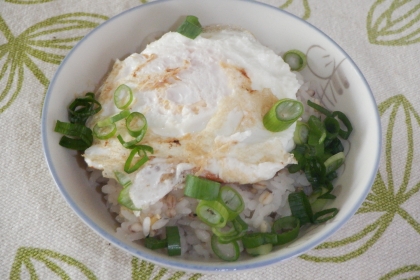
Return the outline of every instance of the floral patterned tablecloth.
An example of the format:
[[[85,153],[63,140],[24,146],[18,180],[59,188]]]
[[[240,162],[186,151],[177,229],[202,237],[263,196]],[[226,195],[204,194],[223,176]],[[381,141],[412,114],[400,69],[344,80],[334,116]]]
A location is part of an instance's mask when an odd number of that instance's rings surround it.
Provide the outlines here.
[[[220,279],[226,279],[224,275],[202,275],[162,268],[134,257],[112,246],[92,232],[69,208],[59,193],[48,170],[42,151],[40,132],[41,109],[48,85],[63,58],[76,43],[91,30],[109,18],[127,9],[148,2],[136,0],[0,0],[0,195],[0,279]],[[263,0],[263,2],[288,11],[306,20],[322,30],[343,47],[361,69],[372,88],[381,116],[383,132],[383,151],[380,168],[370,194],[357,213],[345,226],[324,243],[301,256],[261,270],[227,275],[228,279],[420,279],[420,74],[420,0]]]

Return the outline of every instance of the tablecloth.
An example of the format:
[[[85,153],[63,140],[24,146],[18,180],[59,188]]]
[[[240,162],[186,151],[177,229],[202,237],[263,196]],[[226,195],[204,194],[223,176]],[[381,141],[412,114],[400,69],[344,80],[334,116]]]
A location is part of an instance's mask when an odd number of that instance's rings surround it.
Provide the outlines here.
[[[371,87],[380,112],[383,132],[383,151],[379,170],[371,191],[361,207],[348,223],[325,242],[301,256],[257,271],[235,273],[227,275],[197,274],[163,268],[132,256],[109,244],[86,226],[67,205],[54,183],[43,155],[40,133],[41,110],[48,85],[63,58],[76,43],[92,29],[114,15],[137,5],[144,5],[148,1],[130,0],[0,0],[0,211],[0,279],[396,279],[420,279],[420,91],[420,0],[266,0],[260,1],[301,17],[325,32],[345,50],[360,68]],[[35,40],[48,33],[52,40]]]

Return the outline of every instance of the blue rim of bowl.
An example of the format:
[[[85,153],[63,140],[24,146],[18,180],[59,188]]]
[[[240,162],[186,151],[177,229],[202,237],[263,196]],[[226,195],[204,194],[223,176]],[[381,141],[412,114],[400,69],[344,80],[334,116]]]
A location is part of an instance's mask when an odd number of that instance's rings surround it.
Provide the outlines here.
[[[46,131],[46,125],[47,117],[46,113],[50,99],[50,92],[54,85],[59,74],[69,58],[76,49],[92,34],[97,31],[100,27],[108,24],[115,19],[133,11],[133,10],[146,8],[151,5],[159,5],[160,3],[174,1],[176,0],[161,0],[141,5],[127,10],[111,18],[100,25],[87,34],[82,40],[78,42],[66,56],[60,65],[49,86],[44,102],[41,123],[41,132],[43,148],[48,167],[59,190],[67,202],[70,206],[82,220],[87,225],[103,238],[132,255],[139,257],[157,264],[175,269],[196,272],[206,272],[211,273],[249,270],[268,266],[286,260],[304,253],[321,243],[333,234],[347,222],[355,213],[367,196],[374,181],[379,164],[382,146],[382,136],[379,137],[378,149],[376,153],[377,157],[375,160],[375,169],[364,191],[351,211],[347,212],[345,217],[324,235],[312,240],[298,251],[278,257],[266,260],[260,261],[256,258],[252,259],[252,263],[245,262],[243,263],[211,263],[207,264],[174,258],[173,261],[150,254],[146,251],[141,251],[127,245],[105,231],[87,216],[73,201],[70,196],[66,191],[52,163]],[[288,12],[267,4],[254,1],[255,0],[232,0],[239,2],[248,2],[268,8],[295,18],[318,32],[326,38],[347,58],[370,93],[371,103],[376,104],[373,94],[368,83],[358,67],[345,51],[333,40],[323,32],[308,22]],[[378,110],[375,110],[375,118],[380,135],[382,135],[380,117]]]

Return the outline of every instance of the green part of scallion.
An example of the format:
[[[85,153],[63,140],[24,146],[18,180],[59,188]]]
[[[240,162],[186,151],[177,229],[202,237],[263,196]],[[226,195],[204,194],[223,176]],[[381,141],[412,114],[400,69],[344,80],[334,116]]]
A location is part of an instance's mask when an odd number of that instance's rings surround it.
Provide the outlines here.
[[[202,31],[202,27],[197,17],[195,16],[191,15],[187,16],[183,23],[178,27],[177,32],[188,38],[193,39],[194,39],[199,35],[200,35]]]
[[[131,112],[126,119],[126,127],[129,134],[133,137],[137,137],[141,135],[142,133],[144,136],[146,129],[147,131],[147,123],[146,119],[144,115],[138,112]]]
[[[323,122],[318,118],[313,115],[309,117],[308,122],[309,129],[308,144],[313,146],[318,145],[323,143],[326,137],[326,131]]]
[[[326,174],[326,169],[324,163],[319,161],[317,158],[306,160],[306,164],[304,168],[304,172],[308,181],[312,184],[313,188],[319,186],[325,182]]]
[[[313,218],[313,222],[314,224],[318,224],[323,223],[331,219],[337,215],[339,211],[337,208],[332,208],[328,209],[322,210],[314,214]]]
[[[201,200],[212,201],[217,199],[218,197],[220,187],[220,183],[203,178],[188,174],[186,178],[184,190],[184,195]]]
[[[224,244],[229,243],[233,241],[241,239],[246,233],[248,229],[248,224],[243,221],[240,217],[239,214],[237,217],[230,222],[227,223],[228,226],[231,222],[232,223],[235,231],[235,233],[228,236],[226,235],[219,235],[218,238],[220,243]]]
[[[130,187],[126,187],[121,190],[118,197],[118,203],[123,206],[129,209],[136,211],[140,211],[141,209],[142,208],[137,208],[134,204],[130,196]]]
[[[102,120],[98,121],[96,125],[101,128],[107,126],[108,126],[128,117],[130,115],[130,111],[128,110],[122,110],[124,111],[120,111],[119,113],[112,116],[106,118]]]
[[[129,141],[126,142],[122,137],[121,135],[118,135],[117,138],[123,147],[127,148],[128,149],[132,149],[137,146],[137,145],[144,137],[146,133],[146,131],[145,129],[141,131],[141,134],[140,134],[135,138],[133,140]]]
[[[232,222],[237,232],[242,232],[248,230],[248,225],[245,221],[241,220],[243,219],[238,215]]]
[[[54,131],[65,135],[60,139],[59,145],[69,149],[78,150],[84,150],[91,146],[93,141],[93,134],[91,129],[87,127],[83,124],[77,123],[72,123],[62,122],[57,120]]]
[[[346,140],[348,139],[353,129],[352,125],[350,121],[345,114],[339,111],[334,111],[332,114],[333,117],[338,117],[342,122],[346,128],[348,130],[344,130],[340,129],[339,136]]]
[[[290,127],[303,113],[303,107],[302,103],[296,100],[286,98],[280,100],[276,102],[268,112],[264,115],[263,120],[263,124],[266,129],[273,132],[278,132],[283,131]]]
[[[130,87],[124,84],[122,84],[115,90],[114,95],[114,103],[117,108],[121,110],[127,109],[131,104],[133,100],[133,95],[132,91]]]
[[[167,248],[168,244],[167,239],[158,239],[155,237],[148,237],[144,239],[144,241],[145,247],[153,250],[165,248]]]
[[[260,233],[247,233],[242,237],[242,241],[244,248],[255,248],[260,246],[264,244],[265,240],[264,241],[264,236]]]
[[[218,200],[221,204],[225,206],[229,213],[229,217],[228,220],[230,221],[236,218],[243,210],[245,206],[244,203],[242,196],[234,189],[231,187],[227,186],[223,186],[220,190],[218,194]]]
[[[214,235],[213,235],[211,239],[211,246],[214,253],[221,259],[225,261],[236,261],[239,257],[240,253],[239,248],[237,241],[233,241],[225,244],[219,242],[218,236]]]
[[[293,49],[288,51],[283,55],[283,59],[290,67],[292,71],[299,71],[303,70],[306,66],[307,64],[307,60],[306,55],[302,52],[298,50]]]
[[[223,228],[217,227],[212,227],[212,231],[216,236],[221,237],[231,237],[237,235],[238,235],[238,233],[235,228],[232,222],[230,221],[229,220]]]
[[[267,254],[271,252],[273,247],[273,244],[269,243],[267,244],[261,245],[257,247],[253,248],[247,248],[245,249],[248,254],[254,256],[266,255]]]
[[[306,144],[308,140],[309,128],[308,124],[305,123],[300,121],[297,121],[293,139],[294,139],[294,142],[298,145]]]
[[[299,233],[300,227],[300,220],[297,218],[293,216],[286,216],[278,219],[273,223],[272,232],[277,234],[277,243],[273,245],[282,245],[290,242],[297,238]]]
[[[217,227],[221,228],[225,226],[228,220],[229,214],[228,210],[218,201],[209,201],[201,200],[198,204],[196,208],[196,213],[200,220],[206,224],[212,227]]]
[[[138,145],[133,148],[125,163],[124,167],[124,171],[129,174],[137,170],[149,160],[149,158],[147,155],[146,151],[150,151],[150,149],[153,153],[153,149],[149,146],[143,145]],[[137,154],[140,158],[133,164],[133,162],[134,158]]]
[[[177,256],[181,255],[181,242],[180,237],[179,230],[177,226],[167,226],[166,229],[167,247],[169,256]]]
[[[308,106],[312,107],[313,108],[326,116],[331,116],[331,112],[327,109],[309,100],[307,102]]]
[[[340,152],[328,158],[324,163],[326,170],[326,174],[328,174],[336,170],[344,163],[345,157],[344,153],[342,152]]]
[[[84,125],[87,119],[100,111],[102,108],[101,104],[96,100],[94,94],[89,92],[83,97],[76,98],[68,107],[68,115],[70,123],[78,123]]]
[[[304,192],[300,191],[301,192],[290,193],[288,197],[288,200],[292,215],[293,216],[299,219],[300,223],[301,226],[307,223],[311,223],[313,220],[313,213],[308,198]]]
[[[129,187],[132,183],[132,182],[128,176],[127,175],[127,174],[117,171],[114,171],[114,174],[116,179],[120,185],[124,188]]]
[[[95,125],[93,129],[93,133],[96,138],[101,140],[105,140],[110,138],[116,134],[117,128],[115,124],[113,123],[110,124],[106,126],[100,127],[99,128],[98,124]]]
[[[326,117],[324,120],[324,126],[326,130],[326,138],[328,139],[332,139],[336,138],[339,134],[340,130],[340,125],[338,121],[335,118],[331,117]]]

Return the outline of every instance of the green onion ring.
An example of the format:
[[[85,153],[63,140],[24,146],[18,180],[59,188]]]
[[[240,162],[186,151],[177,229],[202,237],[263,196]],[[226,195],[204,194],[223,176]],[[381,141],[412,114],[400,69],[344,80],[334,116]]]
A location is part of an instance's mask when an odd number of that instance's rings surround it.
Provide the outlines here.
[[[309,128],[308,124],[305,123],[300,121],[297,121],[293,139],[296,144],[299,145],[306,144],[308,140]]]
[[[142,134],[144,132],[143,131],[147,130],[147,123],[146,119],[144,115],[138,112],[131,112],[126,119],[126,125],[128,132],[132,137],[136,137]]]
[[[118,197],[118,203],[123,206],[131,210],[138,211],[142,210],[141,209],[136,207],[131,199],[129,192],[130,192],[130,187],[126,187],[121,190]]]
[[[327,139],[331,139],[335,138],[339,135],[340,129],[340,125],[338,121],[333,117],[326,117],[324,120],[324,124],[326,131],[326,137]]]
[[[128,110],[124,110],[114,115],[106,118],[102,120],[97,122],[98,127],[103,127],[108,126],[117,122],[118,121],[128,117],[130,115],[130,111]]]
[[[125,174],[121,172],[117,171],[114,171],[114,176],[115,174],[116,179],[120,185],[124,188],[129,187],[132,183],[132,182],[129,177]]]
[[[214,253],[221,259],[225,261],[235,261],[239,258],[240,254],[239,247],[238,243],[235,241],[225,244],[219,242],[219,240],[216,235],[213,235],[211,239],[211,246]]]
[[[246,252],[251,255],[254,256],[258,256],[267,254],[271,252],[273,247],[273,244],[269,243],[267,244],[261,245],[257,247],[253,248],[246,248]]]
[[[337,215],[339,211],[337,208],[329,208],[331,209],[326,209],[318,212],[314,214],[313,219],[314,220],[313,222],[314,224],[318,224],[323,223],[331,219]]]
[[[123,109],[127,109],[129,107],[133,100],[133,95],[132,91],[130,87],[124,84],[122,84],[115,90],[114,95],[114,103],[117,108],[123,110]]]
[[[187,16],[184,22],[178,27],[176,31],[184,36],[185,36],[191,39],[195,39],[202,31],[202,27],[197,17],[195,16],[190,15],[188,16]]]
[[[78,123],[72,123],[62,122],[57,120],[54,131],[65,135],[60,140],[59,145],[63,146],[63,147],[75,150],[84,150],[91,146],[93,141],[93,134],[91,129],[82,124]],[[68,136],[74,137],[75,138],[66,137]]]
[[[333,118],[337,116],[342,122],[347,129],[347,131],[340,129],[339,136],[346,140],[349,138],[349,137],[353,129],[352,125],[350,121],[345,114],[339,111],[334,111],[332,114]]]
[[[283,55],[283,59],[290,67],[292,71],[300,71],[306,67],[307,63],[306,55],[302,52],[298,50],[293,49],[288,51]]]
[[[146,145],[141,145],[143,146],[138,146],[134,147],[130,153],[129,157],[127,159],[124,166],[124,171],[129,174],[137,170],[149,160],[149,159],[146,153]],[[136,154],[137,154],[141,157],[133,164],[132,163],[133,159]],[[149,145],[148,148],[152,149]]]
[[[180,237],[179,230],[177,226],[167,226],[166,229],[167,244],[168,254],[170,256],[177,256],[181,255],[181,242]]]
[[[340,152],[328,158],[324,163],[326,170],[326,174],[328,174],[336,170],[344,163],[345,157],[344,153],[342,152]]]
[[[229,215],[228,211],[220,202],[216,201],[207,201],[201,200],[198,204],[196,208],[196,213],[200,220],[208,225],[212,227],[224,227],[228,220]]]
[[[286,216],[278,219],[273,223],[272,232],[277,234],[277,243],[274,245],[282,245],[290,242],[297,238],[299,233],[300,227],[300,220],[297,218],[293,216]]]
[[[263,120],[263,124],[266,129],[273,132],[278,132],[283,131],[290,127],[303,113],[303,107],[302,103],[296,100],[292,99],[285,98],[276,102],[268,112],[264,115]]]
[[[167,248],[168,244],[167,239],[158,239],[155,237],[148,237],[144,239],[144,241],[145,247],[153,250],[165,248]]]
[[[93,133],[95,137],[101,140],[105,140],[110,138],[116,134],[117,128],[115,124],[114,123],[110,123],[112,124],[103,127],[99,127],[98,124],[95,125],[93,129]]]
[[[300,220],[300,225],[304,225],[305,224],[313,221],[313,213],[308,198],[303,191],[299,191],[301,192],[290,193],[288,197],[288,200],[292,215]]]
[[[99,112],[102,108],[101,104],[96,100],[94,94],[89,92],[83,97],[75,98],[75,100],[68,106],[69,120],[72,123],[76,123],[85,124],[86,120],[91,116]],[[96,104],[96,109],[95,107]]]
[[[220,190],[218,194],[218,201],[227,209],[229,213],[229,217],[228,220],[230,221],[236,218],[243,210],[245,206],[244,203],[242,196],[234,189],[231,187],[227,186],[223,186]]]
[[[330,111],[327,109],[309,100],[307,102],[308,106],[312,107],[313,108],[326,116],[330,116],[332,115]]]
[[[188,174],[186,178],[184,190],[184,195],[201,200],[211,201],[217,199],[219,193],[220,187],[220,183],[203,178]]]

